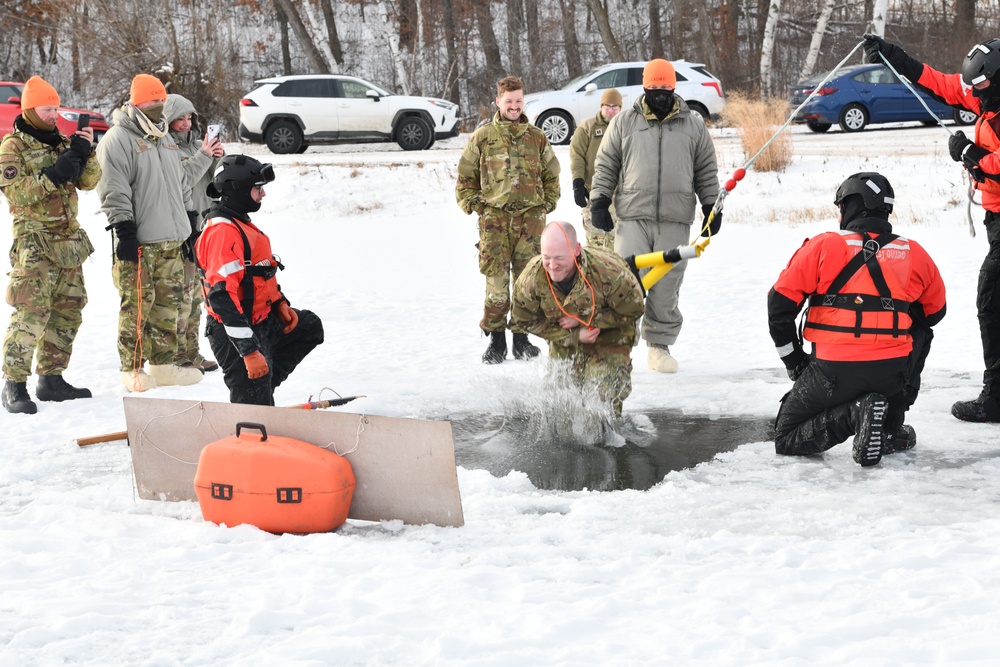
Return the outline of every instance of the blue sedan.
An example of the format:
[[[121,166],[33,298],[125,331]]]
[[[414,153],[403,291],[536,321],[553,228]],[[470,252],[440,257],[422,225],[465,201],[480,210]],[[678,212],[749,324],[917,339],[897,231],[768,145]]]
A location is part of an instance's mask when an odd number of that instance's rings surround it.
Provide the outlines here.
[[[795,122],[804,123],[814,132],[826,132],[835,122],[846,132],[859,132],[869,124],[911,121],[919,121],[929,126],[936,122],[904,83],[884,65],[869,64],[845,67],[839,70],[796,115]],[[961,126],[975,123],[976,115],[969,111],[956,109],[933,99],[918,89],[918,93],[938,118],[953,121]],[[829,73],[825,73],[808,78],[790,88],[790,102],[793,109],[798,107]]]

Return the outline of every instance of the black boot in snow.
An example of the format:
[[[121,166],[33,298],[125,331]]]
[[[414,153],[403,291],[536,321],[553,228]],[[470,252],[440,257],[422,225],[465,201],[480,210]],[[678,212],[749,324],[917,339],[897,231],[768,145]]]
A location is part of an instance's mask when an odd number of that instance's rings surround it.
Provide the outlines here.
[[[853,401],[850,406],[851,420],[855,430],[855,436],[853,444],[853,459],[863,467],[876,465],[881,459],[883,453],[884,435],[884,420],[888,407],[887,400],[883,395],[876,393],[869,393]]]
[[[901,451],[912,449],[916,444],[916,438],[915,431],[911,425],[904,424],[894,433],[886,433],[882,448],[882,454],[886,455]]]
[[[36,388],[36,396],[41,401],[51,401],[58,402],[83,398],[91,398],[92,394],[90,390],[85,388],[76,388],[65,381],[61,375],[52,375],[48,376],[42,375],[39,378]]]
[[[513,333],[513,355],[515,359],[522,360],[528,360],[537,357],[540,352],[539,348],[531,344],[526,333]]]
[[[491,341],[489,346],[483,355],[482,360],[484,364],[497,364],[501,363],[505,360],[507,353],[507,347],[505,334],[505,330],[496,331],[490,332]]]
[[[37,411],[37,405],[31,400],[27,390],[25,382],[14,382],[6,379],[2,393],[2,405],[8,412],[12,413],[35,414]]]
[[[995,396],[982,394],[972,401],[959,401],[954,404],[951,411],[953,416],[961,420],[975,422],[1000,422],[1000,404]]]

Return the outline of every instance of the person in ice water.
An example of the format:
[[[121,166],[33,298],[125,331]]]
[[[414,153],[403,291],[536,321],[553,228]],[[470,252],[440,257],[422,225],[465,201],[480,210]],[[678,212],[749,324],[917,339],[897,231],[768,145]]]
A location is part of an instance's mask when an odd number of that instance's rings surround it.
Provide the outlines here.
[[[515,283],[513,295],[512,324],[549,341],[549,359],[569,361],[577,385],[596,387],[601,400],[611,405],[616,415],[620,415],[623,403],[631,391],[631,350],[637,338],[636,322],[644,311],[643,292],[636,277],[622,258],[612,253],[578,244],[575,227],[567,222],[552,222],[545,227],[540,240],[541,254],[529,261]]]
[[[961,73],[945,74],[911,57],[900,47],[872,34],[865,34],[864,47],[869,62],[882,64],[884,58],[901,74],[922,89],[949,104],[975,112],[978,116],[972,141],[961,130],[955,131],[949,139],[949,152],[952,159],[963,164],[969,172],[977,189],[981,191],[989,249],[980,270],[977,292],[977,309],[985,366],[982,389],[977,399],[954,402],[952,413],[957,419],[979,422],[1000,422],[1000,39],[991,39],[974,46],[962,61]]]
[[[794,385],[782,399],[775,424],[775,446],[777,454],[808,455],[820,453],[853,436],[853,459],[862,466],[877,465],[882,456],[916,446],[915,429],[903,423],[906,410],[916,401],[922,371],[933,336],[931,328],[945,316],[945,287],[934,261],[919,243],[893,233],[888,218],[894,207],[894,190],[882,174],[868,172],[851,175],[839,186],[834,202],[840,210],[840,228],[806,240],[789,262],[768,294],[768,320],[771,337]],[[813,344],[812,355],[806,354],[797,333],[796,318],[807,300],[808,306],[802,336]]]

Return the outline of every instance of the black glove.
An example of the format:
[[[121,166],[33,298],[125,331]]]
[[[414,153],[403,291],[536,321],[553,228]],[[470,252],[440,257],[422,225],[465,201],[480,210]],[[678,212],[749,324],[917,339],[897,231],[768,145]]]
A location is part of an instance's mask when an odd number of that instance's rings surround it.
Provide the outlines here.
[[[812,359],[811,356],[807,355],[802,348],[796,345],[792,353],[781,359],[786,368],[787,375],[793,381],[797,380],[809,365]]]
[[[704,237],[713,236],[719,233],[721,227],[722,217],[722,211],[720,210],[716,211],[711,223],[706,230],[706,226],[708,223],[708,218],[713,208],[713,205],[703,205],[702,208],[704,217],[703,220],[701,236]]]
[[[199,225],[199,214],[194,211],[186,211],[187,215],[189,219],[190,229],[191,230],[189,236],[182,245],[182,253],[185,259],[192,262],[196,261],[195,256],[195,245],[200,234]]]
[[[591,202],[591,211],[592,223],[594,227],[605,232],[611,232],[614,228],[614,222],[610,213],[609,209],[611,202],[609,198],[602,196]]]
[[[88,160],[91,155],[92,149],[92,144],[83,137],[75,134],[70,139],[70,149],[80,156],[84,163]]]
[[[54,185],[59,186],[71,181],[75,181],[79,176],[82,171],[83,161],[78,153],[72,150],[67,150],[59,155],[55,163],[51,166],[43,169],[43,174],[47,176]]]
[[[957,130],[949,137],[948,145],[950,154],[953,160],[960,163],[963,159],[962,154],[966,147],[974,142],[970,141],[962,130]]]
[[[578,178],[573,181],[574,200],[578,207],[585,208],[587,205],[589,197],[589,192],[585,186],[584,179]]]
[[[134,263],[138,263],[139,259],[138,255],[139,243],[136,237],[137,233],[137,227],[135,221],[126,221],[114,225],[117,244],[115,250],[116,257],[121,261],[125,261]]]
[[[878,64],[882,63],[882,55],[888,61],[897,72],[915,83],[922,74],[924,65],[911,57],[899,46],[889,42],[876,35],[870,34],[864,34],[864,48],[868,62]]]

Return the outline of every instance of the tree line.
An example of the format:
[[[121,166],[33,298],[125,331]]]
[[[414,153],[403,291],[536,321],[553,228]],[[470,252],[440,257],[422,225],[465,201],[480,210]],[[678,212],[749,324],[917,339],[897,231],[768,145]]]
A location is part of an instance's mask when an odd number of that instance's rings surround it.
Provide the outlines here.
[[[38,73],[56,85],[66,103],[109,111],[127,98],[129,81],[138,72],[156,73],[172,91],[188,96],[202,115],[225,123],[232,132],[238,124],[238,101],[260,77],[325,72],[360,76],[399,93],[442,97],[459,103],[467,127],[489,114],[497,80],[508,73],[522,76],[528,93],[553,88],[604,63],[665,57],[704,63],[729,91],[784,98],[787,88],[808,73],[828,71],[850,52],[866,32],[882,23],[886,39],[902,44],[911,55],[945,71],[957,71],[970,46],[1000,33],[1000,5],[969,0],[534,0],[173,0],[164,3],[117,0],[0,0],[0,77],[21,82]]]

